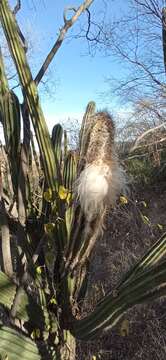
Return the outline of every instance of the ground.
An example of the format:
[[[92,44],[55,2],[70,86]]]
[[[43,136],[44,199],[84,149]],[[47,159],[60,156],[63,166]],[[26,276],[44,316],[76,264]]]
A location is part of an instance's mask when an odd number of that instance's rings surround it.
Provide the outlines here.
[[[93,256],[93,261],[90,270],[88,294],[84,306],[86,312],[92,309],[99,298],[103,296],[108,289],[112,289],[117,283],[122,276],[146,251],[166,230],[166,183],[162,179],[162,182],[146,185],[133,185],[129,196],[129,200],[128,204],[119,204],[115,210],[108,215],[107,224],[107,229],[102,241],[98,241]],[[166,314],[166,299],[163,298],[150,304],[136,306],[124,315],[124,317],[118,325],[113,330],[109,331],[94,342],[85,343],[81,342],[78,343],[77,359],[82,360],[166,360],[166,326],[165,322]]]

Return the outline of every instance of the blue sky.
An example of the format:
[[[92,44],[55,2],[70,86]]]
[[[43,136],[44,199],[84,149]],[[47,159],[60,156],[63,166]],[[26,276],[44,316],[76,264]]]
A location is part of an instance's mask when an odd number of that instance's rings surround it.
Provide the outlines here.
[[[43,92],[41,87],[41,98],[42,106],[49,128],[52,128],[53,124],[58,121],[65,120],[69,117],[81,119],[88,101],[92,100],[96,101],[97,108],[107,108],[116,110],[116,102],[113,93],[109,104],[107,98],[100,95],[108,90],[106,79],[109,75],[118,76],[122,75],[120,65],[113,62],[110,57],[105,57],[98,51],[94,57],[87,55],[88,50],[86,40],[82,39],[67,39],[62,45],[51,64],[48,77],[53,85],[53,91],[52,95],[48,95]],[[32,49],[30,57],[30,62],[32,66],[34,76],[40,67],[48,52],[52,46],[63,23],[63,9],[70,4],[70,0],[63,0],[59,1],[51,0],[22,0],[22,8],[18,15],[18,20],[21,27],[32,43]],[[107,0],[107,19],[115,16],[116,12],[124,7],[124,2],[121,0],[117,1]],[[92,17],[96,20],[102,16],[103,0],[95,0],[91,7]],[[73,28],[68,35],[77,34],[79,23],[73,26]],[[72,5],[77,6],[82,2],[77,0],[72,0]],[[86,22],[85,14],[80,21],[81,24]],[[14,5],[15,1],[11,0],[10,4]],[[126,0],[125,5],[129,2]]]

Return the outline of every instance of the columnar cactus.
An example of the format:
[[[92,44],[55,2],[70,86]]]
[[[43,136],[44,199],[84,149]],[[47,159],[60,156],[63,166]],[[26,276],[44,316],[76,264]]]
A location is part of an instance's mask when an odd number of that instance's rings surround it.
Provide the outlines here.
[[[0,92],[0,118],[3,125],[5,137],[5,151],[9,161],[14,197],[8,197],[7,204],[5,202],[6,188],[0,176],[1,224],[1,246],[3,257],[0,274],[0,302],[7,314],[10,325],[0,324],[0,355],[13,360],[21,358],[34,360],[41,359],[74,359],[76,339],[90,340],[107,328],[112,328],[126,311],[136,304],[165,295],[166,291],[166,261],[161,261],[166,252],[166,235],[162,237],[135,266],[130,272],[125,275],[114,291],[107,294],[96,307],[93,312],[79,321],[76,315],[77,302],[85,296],[87,284],[87,267],[94,244],[101,235],[95,228],[102,228],[103,220],[99,207],[99,201],[94,208],[95,197],[90,192],[91,184],[89,179],[93,178],[93,172],[89,172],[89,168],[94,170],[99,181],[97,185],[98,197],[103,190],[100,186],[104,180],[105,191],[101,196],[102,210],[112,203],[112,185],[118,194],[117,185],[121,174],[114,148],[113,124],[107,113],[95,114],[95,104],[92,102],[88,104],[80,133],[80,148],[75,152],[67,150],[67,140],[66,133],[59,124],[55,126],[50,137],[41,107],[36,85],[33,80],[24,49],[19,38],[18,26],[6,0],[0,0],[0,18],[13,60],[16,66],[24,98],[23,109],[23,122],[31,120],[40,150],[41,167],[36,155],[33,141],[29,131],[30,146],[24,143],[20,144],[20,107],[17,97],[9,90],[1,55],[0,64],[1,87]],[[26,169],[23,169],[24,158],[22,152],[23,145],[27,145],[28,151],[35,159],[38,170],[35,181],[35,188],[30,171],[28,153],[26,157]],[[92,202],[88,200],[88,206],[84,206],[84,189],[87,197],[92,198]],[[98,145],[102,147],[104,157],[100,157]],[[16,209],[15,216],[11,216],[14,205]],[[108,149],[112,151],[109,158]],[[97,150],[94,155],[94,144]],[[96,133],[101,134],[96,139]],[[85,185],[85,190],[82,186],[83,181]],[[114,168],[112,172],[112,160]]]

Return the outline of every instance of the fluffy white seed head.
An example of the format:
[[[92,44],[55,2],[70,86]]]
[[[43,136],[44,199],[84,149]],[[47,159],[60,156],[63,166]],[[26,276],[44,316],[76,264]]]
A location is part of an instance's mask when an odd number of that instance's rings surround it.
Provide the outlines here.
[[[89,216],[91,218],[96,214],[100,212],[100,211],[103,206],[103,202],[105,198],[108,193],[108,183],[105,175],[108,171],[107,167],[106,169],[98,165],[92,164],[88,166],[81,172],[79,179],[77,181],[77,192],[81,207],[85,215]]]
[[[106,112],[100,112],[93,115],[93,125],[89,135],[89,139],[87,144],[87,148],[83,158],[80,161],[84,160],[84,167],[79,176],[76,182],[76,192],[81,208],[85,215],[87,221],[92,221],[96,216],[100,215],[107,207],[114,206],[117,198],[124,189],[125,185],[125,179],[124,172],[119,163],[114,144],[114,136],[115,128],[114,123],[110,114]]]
[[[101,162],[98,164],[93,163],[86,166],[84,170],[81,173],[76,183],[77,195],[82,209],[87,219],[87,220],[91,221],[93,218],[104,210],[105,206],[113,206],[124,185],[124,176],[123,171],[116,162],[110,166]]]

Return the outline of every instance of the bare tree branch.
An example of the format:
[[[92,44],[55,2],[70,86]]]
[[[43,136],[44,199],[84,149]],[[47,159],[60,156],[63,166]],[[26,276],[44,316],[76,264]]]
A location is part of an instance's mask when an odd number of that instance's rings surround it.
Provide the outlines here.
[[[100,35],[103,30],[101,25],[100,27],[100,25],[95,23],[92,21],[91,20],[91,14],[89,10],[90,9],[86,9],[88,16],[88,26],[85,37],[86,37],[87,40],[91,42],[96,42],[94,43],[98,42],[99,44],[100,40]],[[98,28],[98,32],[99,33],[95,34],[95,36],[90,37],[89,34],[91,26],[92,25],[93,25]]]
[[[64,24],[68,24],[66,23],[70,20],[67,19],[67,13],[70,11],[72,11],[76,13],[77,11],[78,10],[74,7],[69,6],[65,8],[63,14]]]
[[[149,129],[139,136],[135,142],[135,143],[130,152],[133,152],[137,147],[138,149],[138,143],[139,145],[140,141],[142,141],[144,137],[151,133],[152,133],[162,128],[162,127],[166,128],[166,122],[163,123],[151,129]],[[166,139],[165,137],[164,140]],[[162,140],[163,142],[163,139]]]
[[[74,24],[83,12],[88,9],[93,2],[95,0],[86,0],[77,8],[79,9],[75,9],[75,7],[69,7],[64,10],[64,16],[63,14],[64,21],[64,25],[60,30],[59,36],[58,37],[54,45],[49,53],[46,58],[44,62],[35,79],[36,85],[38,85],[45,73],[47,69],[54,57],[61,45],[65,37],[67,32]],[[67,11],[71,10],[74,11],[74,15],[69,19],[67,19]]]
[[[166,71],[166,7],[164,7],[162,11],[162,29],[163,45],[163,49],[164,61],[165,73]]]
[[[157,1],[155,0],[146,0],[142,1],[138,0],[134,0],[136,4],[140,6],[144,9],[146,10],[146,14],[155,16],[161,19],[161,11]]]
[[[17,0],[17,2],[14,8],[13,13],[15,16],[21,8],[21,0]]]
[[[143,69],[143,70],[148,76],[151,80],[159,86],[165,86],[161,81],[157,79],[154,73],[150,71],[146,65],[142,62],[140,62],[137,58],[137,56],[134,57],[136,58],[131,58],[131,56],[130,56],[123,50],[121,48],[118,44],[114,43],[114,46],[119,54],[130,63],[134,65],[137,65],[138,67]]]

